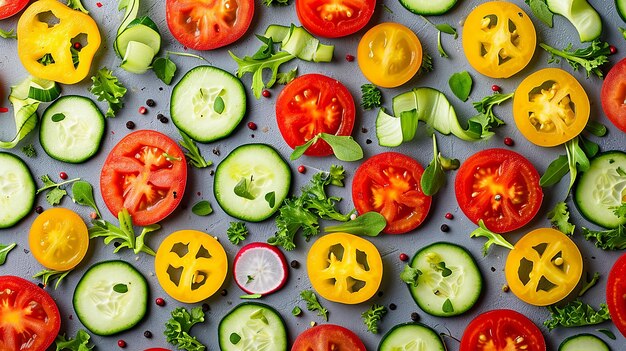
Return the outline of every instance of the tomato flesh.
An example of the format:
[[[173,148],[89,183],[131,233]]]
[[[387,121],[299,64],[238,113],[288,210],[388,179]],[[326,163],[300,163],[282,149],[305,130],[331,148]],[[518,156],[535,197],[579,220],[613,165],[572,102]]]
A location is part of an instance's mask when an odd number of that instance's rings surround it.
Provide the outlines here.
[[[177,40],[187,47],[198,50],[208,50],[218,48],[229,44],[237,40],[244,35],[250,25],[254,11],[254,0],[214,0],[210,1],[202,0],[167,0],[166,7],[166,17],[170,31]]]
[[[539,329],[533,322],[523,315],[517,312],[510,310],[493,310],[480,315],[470,322],[465,331],[461,340],[460,351],[546,351],[545,341]]]
[[[187,168],[184,154],[175,142],[163,134],[152,131],[139,131],[130,134],[120,141],[112,150],[104,164],[101,175],[101,189],[104,200],[111,213],[116,216],[123,208],[127,208],[135,224],[139,226],[153,224],[161,220],[171,213],[180,203],[185,189],[187,176]]]
[[[292,148],[302,145],[320,133],[325,133],[344,136],[351,135],[355,118],[355,107],[353,98],[347,88],[337,80],[318,74],[309,74],[297,78],[288,84],[278,97],[276,107],[277,122],[281,133],[288,145]],[[319,140],[305,151],[305,155],[314,156],[326,156],[332,154],[332,149],[324,140]]]
[[[494,232],[502,233],[514,230],[523,226],[533,218],[539,210],[543,197],[543,193],[539,183],[539,174],[529,161],[521,155],[509,150],[499,149],[491,149],[481,151],[472,156],[464,162],[457,173],[455,188],[457,200],[461,208],[468,218],[477,224],[481,218],[484,222],[486,227]]]
[[[301,333],[296,339],[290,351],[326,351],[330,350],[337,351],[366,351],[364,344],[355,333],[341,326],[329,324],[322,324],[309,329]]]
[[[376,0],[296,0],[296,11],[299,19],[302,24],[308,31],[317,36],[332,38],[347,36],[356,32],[362,28],[368,23],[374,12],[376,3]]]
[[[358,168],[355,174],[352,189],[353,203],[360,214],[371,211],[375,211],[383,215],[387,221],[387,225],[383,231],[388,234],[399,234],[408,232],[418,227],[424,220],[428,213],[431,203],[431,197],[424,195],[421,189],[420,180],[424,169],[418,162],[407,156],[393,152],[387,152],[375,156],[369,159]]]
[[[612,67],[604,80],[602,87],[601,96],[602,107],[609,120],[617,127],[624,132],[626,132],[626,59],[623,59]]]
[[[22,10],[29,2],[29,0],[0,0],[0,20],[8,18],[16,14]]]
[[[626,254],[620,257],[615,263],[609,274],[606,291],[607,303],[611,318],[613,322],[622,334],[626,337]]]
[[[46,292],[35,285],[21,278],[12,276],[0,276],[0,351],[27,350],[45,350],[55,339],[60,328],[60,317],[58,309],[54,301]]]

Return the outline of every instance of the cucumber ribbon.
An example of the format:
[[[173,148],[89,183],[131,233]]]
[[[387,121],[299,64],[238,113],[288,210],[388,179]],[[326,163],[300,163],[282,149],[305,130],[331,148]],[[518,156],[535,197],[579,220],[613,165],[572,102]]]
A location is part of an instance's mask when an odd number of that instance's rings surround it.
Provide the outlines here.
[[[11,86],[11,92],[9,96],[9,100],[13,106],[16,129],[16,136],[9,141],[4,141],[0,140],[0,148],[7,149],[12,149],[35,128],[38,122],[38,117],[36,113],[38,107],[41,101],[29,97],[30,88],[34,78],[33,77],[29,77],[16,86]]]

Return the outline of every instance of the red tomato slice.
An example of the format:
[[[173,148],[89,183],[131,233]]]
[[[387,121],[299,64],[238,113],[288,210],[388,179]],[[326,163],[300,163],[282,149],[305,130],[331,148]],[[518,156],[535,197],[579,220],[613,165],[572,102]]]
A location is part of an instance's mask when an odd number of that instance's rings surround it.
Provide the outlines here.
[[[607,301],[608,308],[613,322],[623,335],[626,337],[626,254],[624,254],[616,261],[609,274],[606,291]]]
[[[279,129],[287,144],[292,148],[302,145],[322,132],[335,135],[346,136],[351,134],[354,125],[355,115],[355,105],[352,96],[345,86],[336,80],[319,74],[308,74],[296,78],[285,87],[278,97],[276,104],[276,116]],[[305,151],[305,155],[314,156],[326,156],[332,154],[332,149],[324,140],[319,140]]]
[[[329,324],[323,324],[311,328],[301,333],[296,339],[290,351],[326,351],[330,350],[337,351],[366,351],[365,346],[356,334],[349,330],[341,326]]]
[[[13,276],[0,276],[0,351],[13,351],[17,350],[28,351],[40,351],[45,350],[53,343],[60,329],[60,315],[54,300],[45,291],[34,284],[21,278]]]
[[[103,166],[100,181],[101,192],[106,205],[115,217],[124,207],[128,209],[135,225],[142,226],[153,224],[165,218],[177,207],[183,196],[187,179],[187,167],[185,157],[182,151],[175,141],[164,135],[155,131],[141,130],[130,134],[125,137],[112,149]]]
[[[606,76],[603,83],[601,93],[601,101],[603,110],[611,122],[620,129],[626,133],[626,57],[612,67]]]
[[[461,340],[460,351],[546,351],[546,346],[544,338],[539,328],[529,319],[516,311],[504,310],[495,310],[484,313],[472,320],[466,328]]]
[[[481,218],[487,228],[497,233],[504,233],[520,228],[529,222],[537,213],[542,203],[543,193],[539,181],[540,177],[537,171],[525,157],[515,152],[503,149],[488,149],[476,153],[466,160],[459,169],[456,176],[455,188],[457,201],[461,209],[470,220],[477,224]]]
[[[22,10],[29,2],[29,0],[9,0],[5,1],[0,1],[0,20],[8,18],[16,14]]]
[[[296,9],[297,15],[301,23],[308,31],[317,36],[332,38],[347,36],[358,31],[368,23],[374,12],[376,5],[376,0],[296,0]]]
[[[251,23],[254,13],[254,0],[222,0],[218,1],[194,0],[166,0],[166,19],[171,33],[180,43],[189,48],[197,50],[210,50],[225,46],[234,42],[244,35]]]
[[[424,195],[420,185],[421,177],[424,169],[418,162],[411,158],[402,154],[393,152],[386,152],[372,157],[362,164],[355,173],[352,188],[353,203],[360,214],[371,211],[377,211],[387,219],[387,225],[383,231],[388,234],[402,234],[410,231],[422,224],[428,213],[431,205],[431,197]]]

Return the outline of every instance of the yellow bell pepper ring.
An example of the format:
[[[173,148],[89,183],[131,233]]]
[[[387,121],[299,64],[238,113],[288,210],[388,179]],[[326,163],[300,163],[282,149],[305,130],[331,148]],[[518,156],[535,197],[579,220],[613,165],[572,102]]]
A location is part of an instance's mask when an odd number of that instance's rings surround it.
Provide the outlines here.
[[[17,32],[18,40],[18,55],[26,70],[35,77],[51,80],[66,84],[75,84],[84,79],[89,73],[93,58],[101,43],[101,36],[97,25],[91,17],[79,11],[73,9],[55,0],[38,0],[28,7],[18,21]],[[73,48],[73,40],[78,40],[80,34],[86,35],[86,44],[79,49]],[[44,21],[50,12],[50,23]]]
[[[307,258],[307,272],[312,285],[319,295],[330,301],[348,304],[358,304],[371,298],[378,290],[382,279],[383,269],[382,259],[379,252],[375,246],[367,240],[351,234],[343,233],[333,233],[321,237],[311,246]]]

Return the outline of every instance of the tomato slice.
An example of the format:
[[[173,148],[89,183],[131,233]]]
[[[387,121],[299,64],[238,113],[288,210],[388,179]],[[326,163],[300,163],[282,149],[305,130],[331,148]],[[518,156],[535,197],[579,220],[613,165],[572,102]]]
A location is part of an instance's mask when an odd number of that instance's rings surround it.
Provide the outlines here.
[[[626,337],[626,254],[624,254],[616,261],[608,276],[606,292],[608,308],[613,322],[622,334]]]
[[[296,0],[296,12],[299,19],[302,24],[308,31],[317,36],[332,38],[347,36],[358,31],[368,23],[374,12],[376,5],[376,0]]]
[[[356,334],[342,326],[330,324],[323,324],[311,328],[301,333],[296,339],[290,351],[326,351],[330,350],[337,351],[366,351],[364,344]]]
[[[115,217],[124,207],[128,209],[135,225],[142,226],[153,224],[165,218],[177,207],[183,196],[187,179],[187,167],[184,154],[178,145],[171,139],[163,134],[154,131],[142,130],[130,134],[125,137],[112,149],[103,166],[100,181],[101,192],[106,205]]]
[[[353,203],[360,214],[371,211],[377,211],[387,219],[387,225],[383,231],[388,234],[402,234],[410,231],[422,224],[428,213],[431,205],[431,197],[424,195],[420,186],[420,182],[424,169],[418,162],[411,158],[402,154],[393,152],[387,152],[372,157],[362,164],[355,173],[352,188]]]
[[[543,193],[539,183],[539,174],[530,162],[523,156],[513,151],[502,149],[489,149],[480,151],[469,158],[462,164],[456,175],[455,190],[458,204],[467,217],[476,224],[482,219],[487,228],[497,233],[505,233],[519,228],[525,225],[537,214],[543,199]]]
[[[308,74],[299,77],[290,82],[279,95],[276,104],[276,116],[279,129],[287,144],[292,148],[302,145],[320,133],[325,133],[343,136],[350,135],[354,126],[355,114],[355,105],[352,96],[346,87],[337,80],[318,74]],[[314,156],[326,156],[332,154],[332,149],[324,140],[319,140],[305,151],[305,155]]]
[[[197,50],[210,50],[225,46],[234,42],[244,35],[251,23],[254,13],[254,0],[166,0],[166,19],[171,33],[179,42],[189,48]]]
[[[602,107],[609,120],[617,127],[626,133],[626,59],[623,59],[613,66],[606,76],[602,85],[601,96]]]
[[[502,309],[503,310],[494,310],[483,313],[471,321],[465,330],[461,340],[460,351],[546,351],[546,346],[544,338],[539,328],[529,319],[523,315],[515,311]]]
[[[0,20],[8,18],[16,14],[22,10],[29,2],[29,0],[0,0]]]
[[[45,350],[53,343],[60,329],[60,315],[54,300],[42,289],[30,282],[16,276],[0,276],[0,351],[13,351],[17,350],[28,351],[38,351]]]

